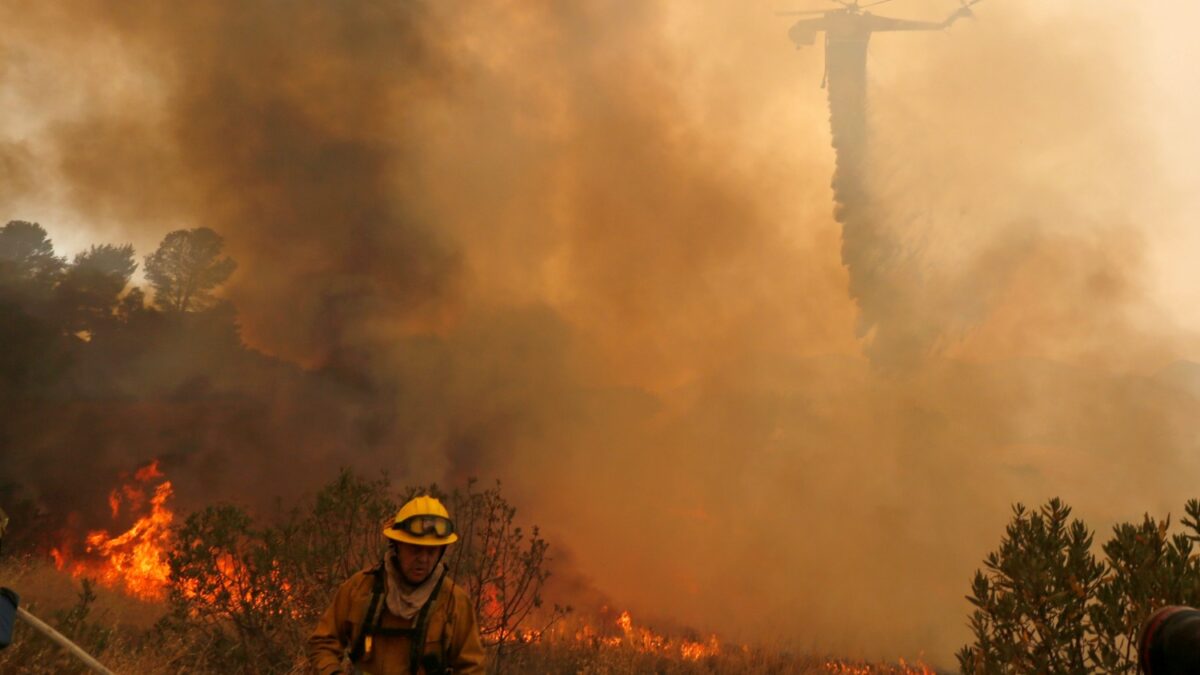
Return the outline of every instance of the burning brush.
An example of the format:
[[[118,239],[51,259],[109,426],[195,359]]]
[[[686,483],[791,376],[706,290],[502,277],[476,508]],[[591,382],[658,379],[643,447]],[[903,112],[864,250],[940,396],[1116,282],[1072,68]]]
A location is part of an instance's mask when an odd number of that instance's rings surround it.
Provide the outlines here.
[[[12,642],[16,619],[19,618],[32,628],[54,642],[77,658],[88,667],[101,675],[114,675],[111,671],[84,650],[51,626],[42,621],[20,605],[19,595],[10,588],[0,588],[0,649],[8,647]],[[8,516],[0,509],[0,542],[8,525]]]
[[[172,546],[172,525],[176,516],[168,505],[173,496],[172,483],[164,478],[156,460],[134,472],[131,478],[110,492],[108,501],[113,521],[117,521],[123,514],[134,521],[124,532],[113,536],[106,530],[94,530],[85,535],[82,553],[76,554],[73,542],[68,541],[50,551],[57,568],[77,578],[90,578],[107,587],[119,587],[131,596],[144,600],[155,601],[163,599],[169,576],[167,556]]]

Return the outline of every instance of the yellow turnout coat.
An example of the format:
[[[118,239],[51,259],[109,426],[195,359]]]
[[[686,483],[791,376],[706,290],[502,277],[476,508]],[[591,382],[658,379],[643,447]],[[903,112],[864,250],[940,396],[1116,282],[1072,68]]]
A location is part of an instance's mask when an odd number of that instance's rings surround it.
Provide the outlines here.
[[[307,642],[307,653],[313,671],[319,675],[342,674],[343,655],[350,650],[353,664],[362,672],[371,675],[434,675],[427,669],[435,663],[440,663],[440,675],[447,670],[455,674],[482,675],[485,671],[485,658],[473,609],[466,592],[446,575],[423,611],[427,616],[423,648],[417,660],[419,665],[414,673],[411,649],[421,616],[406,620],[388,611],[384,597],[380,596],[373,613],[378,618],[372,621],[374,629],[361,638],[363,625],[377,582],[376,575],[385,576],[382,566],[358,572],[340,586],[331,604],[324,613]]]

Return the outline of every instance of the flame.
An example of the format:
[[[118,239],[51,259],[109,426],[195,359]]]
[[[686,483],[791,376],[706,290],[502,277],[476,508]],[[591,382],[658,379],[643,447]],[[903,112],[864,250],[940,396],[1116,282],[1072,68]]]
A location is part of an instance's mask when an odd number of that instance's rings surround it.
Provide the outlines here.
[[[712,635],[705,641],[697,641],[684,639],[673,640],[644,627],[638,627],[634,625],[631,615],[628,611],[623,611],[618,618],[617,622],[623,633],[626,641],[632,644],[640,651],[658,653],[678,653],[683,659],[695,661],[720,654],[720,644],[716,635]]]
[[[139,469],[135,473],[135,479],[139,482],[146,483],[153,479],[165,477],[159,469],[159,464],[157,458],[145,466]]]
[[[489,582],[483,584],[480,590],[481,598],[481,614],[480,621],[487,623],[494,619],[498,619],[503,616],[504,608],[500,598],[500,592],[498,587],[493,583]]]
[[[156,460],[134,472],[131,479],[110,491],[107,504],[114,520],[123,513],[135,519],[131,527],[115,536],[104,530],[92,530],[83,539],[83,554],[73,555],[78,546],[68,542],[49,551],[55,566],[77,578],[90,578],[107,587],[120,589],[130,596],[149,601],[161,601],[166,597],[170,576],[169,555],[175,544],[172,528],[176,515],[169,505],[174,495],[171,482],[166,480]],[[228,599],[226,610],[235,611],[249,608],[269,610],[273,613],[295,613],[300,610],[271,608],[261,594],[261,583],[257,588],[249,570],[233,555],[226,553],[216,559],[216,574],[209,581],[210,592],[201,593],[195,583],[180,585],[179,589],[186,598],[213,601]],[[282,592],[286,608],[295,606],[292,583],[282,575],[278,561],[273,561],[267,577],[271,588]]]
[[[134,472],[131,480],[109,491],[108,503],[112,518],[117,519],[123,512],[136,519],[127,530],[115,536],[104,530],[91,531],[83,538],[83,555],[71,555],[76,546],[66,543],[49,551],[56,567],[77,578],[88,577],[107,587],[120,589],[131,596],[150,601],[160,601],[165,598],[170,578],[168,555],[176,543],[171,528],[176,516],[170,505],[174,493],[171,482],[166,480],[156,460]],[[257,595],[248,570],[233,555],[225,554],[216,559],[215,590],[201,594],[194,584],[184,584],[180,589],[185,597],[214,601],[218,598],[229,598],[229,609],[265,608],[265,600]],[[292,586],[274,563],[268,574],[273,588],[281,590],[285,598],[292,600]],[[151,496],[147,497],[152,483],[157,482]]]
[[[134,472],[132,480],[111,491],[107,503],[113,519],[120,517],[122,507],[137,518],[125,532],[114,536],[106,530],[93,530],[84,537],[84,555],[77,558],[70,553],[74,547],[68,544],[52,549],[50,553],[57,568],[68,572],[76,578],[88,577],[107,587],[119,587],[131,596],[146,600],[162,600],[169,577],[167,557],[173,543],[171,527],[176,517],[169,504],[174,494],[170,481],[164,480],[153,487],[152,496],[146,499],[151,482],[164,477],[156,460]]]
[[[631,614],[627,611],[623,611],[618,618],[616,622],[617,626],[621,628],[622,632],[628,637],[632,634],[633,627]]]
[[[669,637],[637,624],[629,611],[622,611],[614,619],[609,613],[609,618],[601,623],[599,630],[591,623],[585,623],[573,633],[562,634],[560,627],[553,630],[549,637],[538,633],[522,636],[521,642],[541,642],[547,637],[571,640],[594,649],[630,649],[639,652],[688,661],[699,661],[720,656],[727,648],[714,633],[704,640]],[[900,657],[894,664],[838,659],[828,659],[822,663],[822,671],[842,675],[936,675],[937,671],[920,660],[910,664]],[[728,653],[734,657],[750,653],[750,646],[741,645],[740,649],[736,646]],[[601,612],[608,615],[606,606]]]
[[[215,558],[216,574],[206,580],[206,592],[201,591],[195,578],[187,580],[178,587],[184,597],[212,603],[221,603],[224,611],[237,612],[253,609],[275,615],[287,615],[297,619],[303,617],[291,582],[284,576],[277,561],[272,561],[271,569],[266,573],[272,593],[264,594],[262,581],[256,583],[250,570],[232,554],[224,553]]]
[[[630,612],[626,610],[621,612],[611,625],[620,631],[619,635],[604,634],[587,623],[574,634],[574,641],[602,648],[630,648],[636,651],[677,657],[689,661],[697,661],[718,655],[721,651],[721,643],[715,634],[703,641],[669,637],[635,624]]]
[[[681,643],[680,648],[682,657],[686,660],[697,661],[720,653],[720,643],[715,635],[710,635],[709,639],[704,642],[691,641],[685,640]]]

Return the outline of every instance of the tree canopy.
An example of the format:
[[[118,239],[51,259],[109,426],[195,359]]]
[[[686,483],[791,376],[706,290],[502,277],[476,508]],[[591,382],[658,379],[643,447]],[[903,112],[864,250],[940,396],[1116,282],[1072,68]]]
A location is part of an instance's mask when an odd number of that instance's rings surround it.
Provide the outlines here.
[[[212,291],[229,277],[237,267],[235,261],[222,255],[223,241],[221,236],[209,228],[201,227],[188,230],[178,230],[168,233],[156,251],[145,258],[145,275],[154,292],[154,304],[166,312],[186,312],[203,310],[212,306],[215,301]]]
[[[0,281],[7,284],[31,282],[44,287],[53,286],[65,265],[65,261],[54,254],[53,245],[46,232],[39,224],[25,221],[10,221],[0,231]]]
[[[57,288],[58,298],[68,316],[69,327],[75,330],[84,330],[109,320],[117,315],[122,305],[122,295],[137,268],[132,245],[117,246],[105,244],[98,246],[93,245],[87,250],[76,255],[72,263],[66,270]]]
[[[167,312],[147,307],[144,291],[131,283],[139,267],[132,244],[94,244],[69,259],[57,255],[47,232],[38,223],[14,220],[0,228],[0,346],[0,398],[74,394],[90,396],[123,395],[117,384],[130,382],[130,371],[146,353],[241,353],[232,310],[215,302],[211,291],[232,273],[235,263],[221,254],[222,238],[205,228],[169,233],[155,253],[147,258],[147,277],[155,287],[157,304]],[[5,427],[5,418],[0,414],[0,429]]]

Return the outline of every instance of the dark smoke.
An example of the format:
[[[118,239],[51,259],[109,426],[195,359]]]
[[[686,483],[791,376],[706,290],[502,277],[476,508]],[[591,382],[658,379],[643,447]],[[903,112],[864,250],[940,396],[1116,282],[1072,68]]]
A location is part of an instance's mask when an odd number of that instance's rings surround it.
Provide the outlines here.
[[[246,338],[286,356],[320,364],[357,338],[354,333],[370,316],[416,317],[450,293],[459,268],[457,248],[417,211],[405,206],[406,189],[420,168],[411,161],[410,107],[439,96],[440,78],[450,76],[434,41],[440,27],[423,2],[378,4],[351,10],[317,3],[266,2],[248,6],[236,3],[164,10],[154,3],[130,3],[114,13],[97,7],[97,18],[166,65],[171,80],[166,115],[187,185],[202,203],[194,218],[227,234],[232,255],[259,274],[253,283],[237,283],[231,297],[242,308]],[[98,138],[89,121],[71,131],[92,138],[93,152],[108,158],[127,145],[157,147],[156,138],[135,134]],[[72,167],[75,181],[112,194],[108,161]]]

